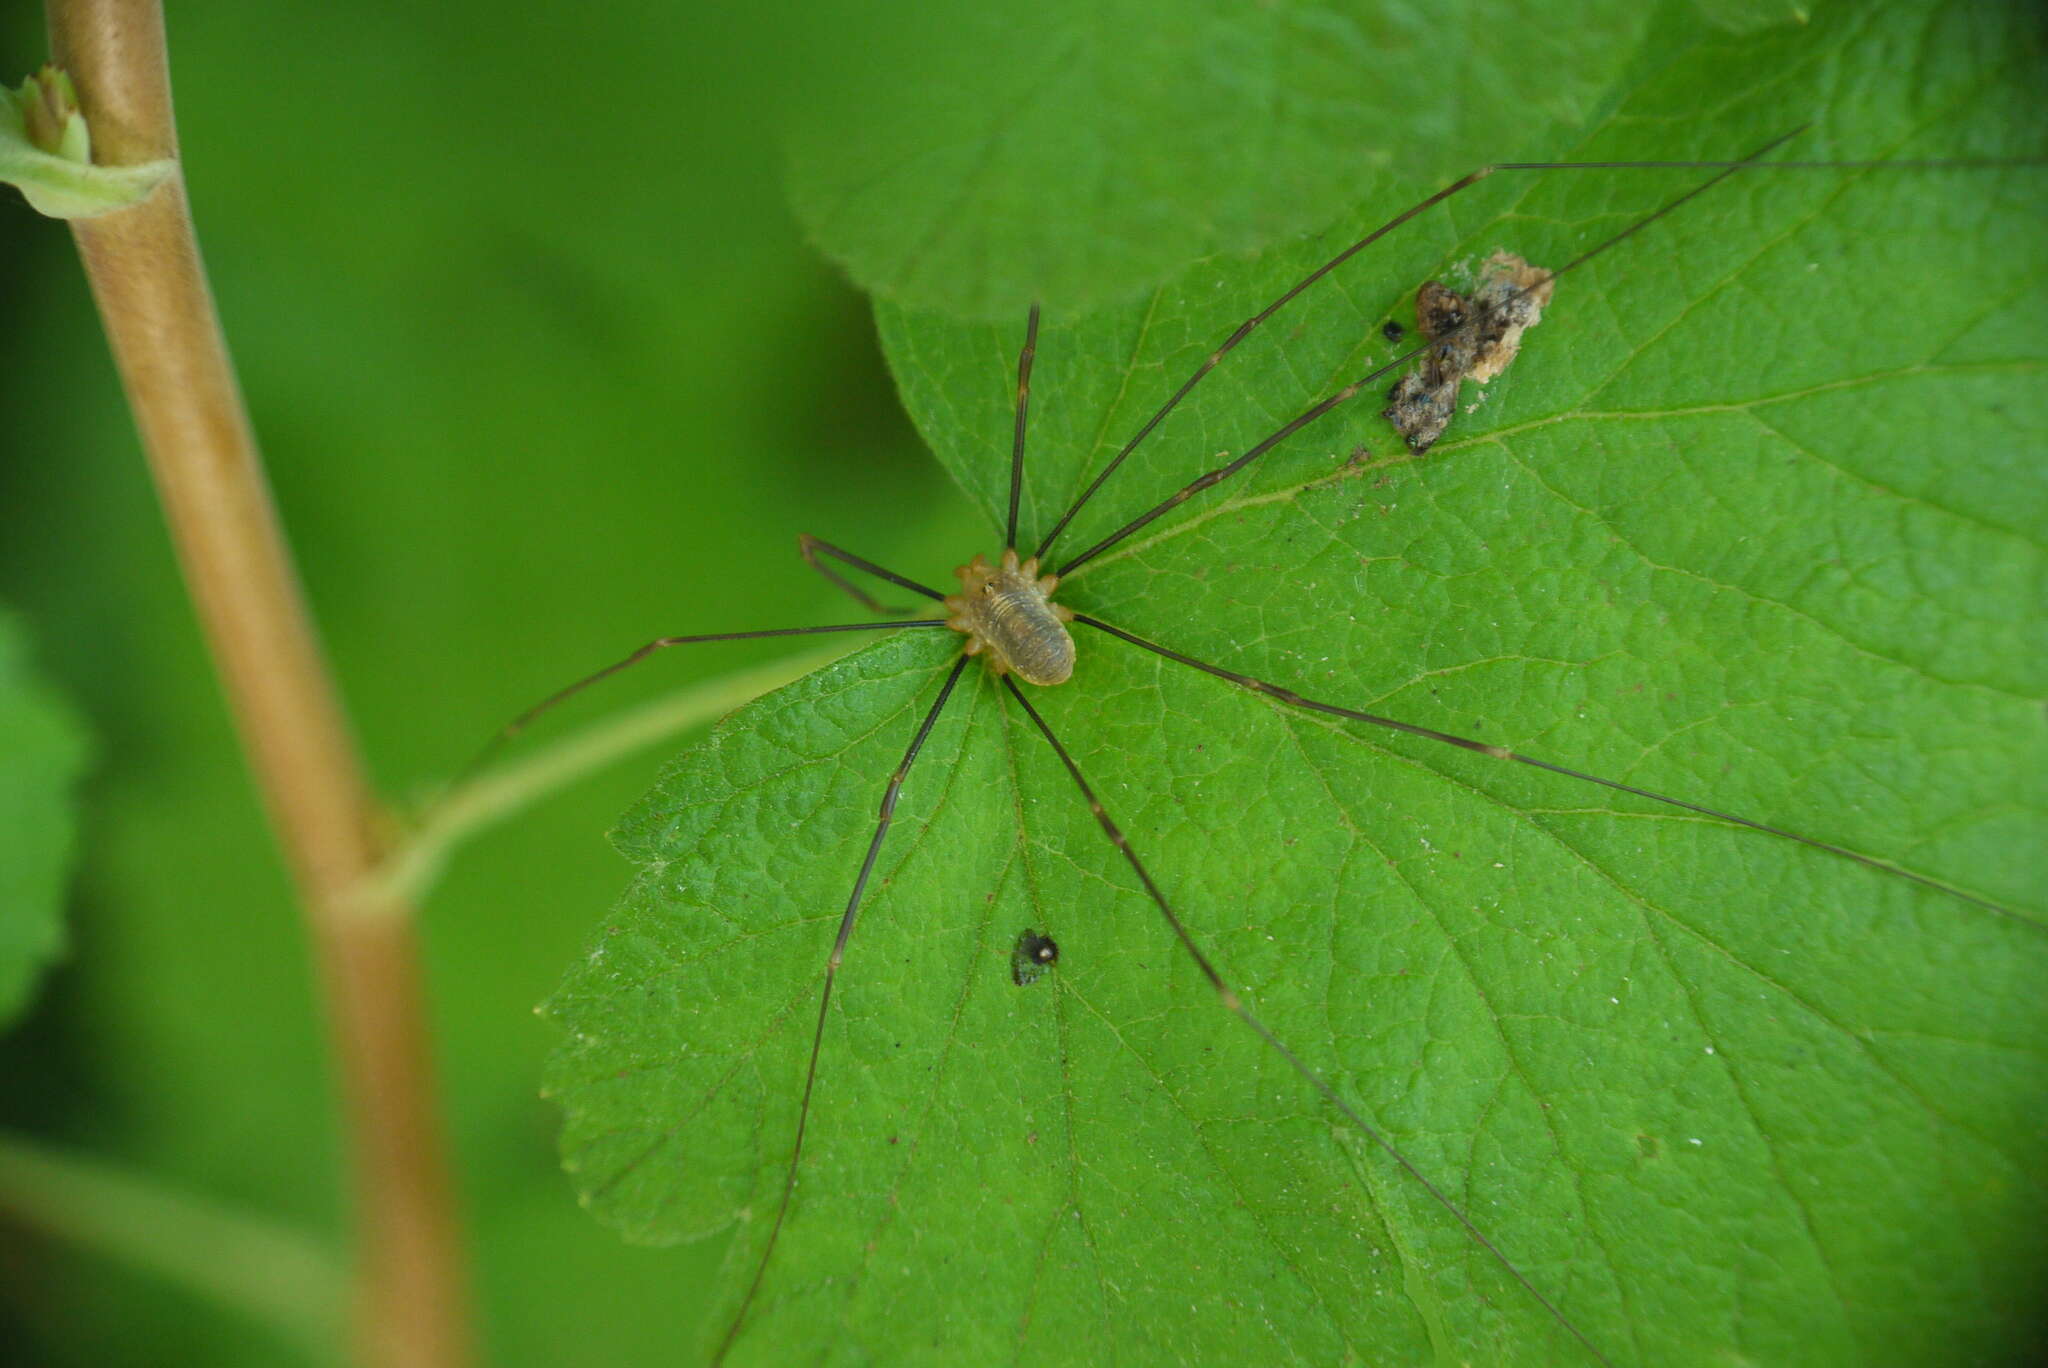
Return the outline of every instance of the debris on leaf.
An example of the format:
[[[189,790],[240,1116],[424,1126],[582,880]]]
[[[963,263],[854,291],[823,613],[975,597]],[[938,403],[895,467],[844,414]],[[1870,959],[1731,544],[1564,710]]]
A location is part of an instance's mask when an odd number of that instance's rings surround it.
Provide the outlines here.
[[[1392,388],[1384,415],[1402,434],[1413,453],[1424,453],[1442,435],[1454,415],[1459,387],[1467,377],[1482,384],[1499,376],[1516,357],[1523,332],[1538,323],[1554,291],[1554,278],[1547,269],[1533,266],[1514,254],[1497,252],[1487,260],[1478,285],[1468,297],[1432,279],[1417,290],[1417,324],[1431,343],[1419,363]]]
[[[1040,978],[1046,969],[1057,963],[1059,950],[1053,939],[1034,930],[1026,929],[1018,938],[1012,953],[1012,979],[1019,986],[1029,986]]]

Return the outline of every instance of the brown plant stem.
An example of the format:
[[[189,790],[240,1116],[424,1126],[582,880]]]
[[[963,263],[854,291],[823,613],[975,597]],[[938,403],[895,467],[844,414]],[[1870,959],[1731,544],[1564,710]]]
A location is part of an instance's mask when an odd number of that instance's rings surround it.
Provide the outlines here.
[[[462,1243],[435,1109],[428,1029],[410,909],[394,898],[368,905],[348,895],[377,864],[376,811],[286,549],[201,264],[181,176],[175,176],[137,206],[74,224],[74,233],[167,515],[186,577],[256,780],[299,890],[324,991],[343,1096],[354,1189],[359,1350],[378,1368],[448,1368],[470,1357]],[[161,9],[157,0],[51,0],[49,16],[54,59],[71,73],[93,134],[96,162],[118,165],[177,156]]]

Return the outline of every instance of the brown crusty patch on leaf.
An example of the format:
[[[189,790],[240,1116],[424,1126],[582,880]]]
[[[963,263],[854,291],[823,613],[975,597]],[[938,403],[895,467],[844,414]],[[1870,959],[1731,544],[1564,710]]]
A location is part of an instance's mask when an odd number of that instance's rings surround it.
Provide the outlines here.
[[[1468,297],[1432,279],[1417,290],[1417,322],[1430,345],[1417,365],[1392,388],[1384,415],[1400,431],[1412,452],[1423,453],[1442,435],[1454,415],[1460,385],[1467,377],[1484,384],[1500,375],[1516,357],[1524,330],[1537,324],[1554,291],[1554,276],[1510,253],[1497,252],[1485,262],[1479,284]]]

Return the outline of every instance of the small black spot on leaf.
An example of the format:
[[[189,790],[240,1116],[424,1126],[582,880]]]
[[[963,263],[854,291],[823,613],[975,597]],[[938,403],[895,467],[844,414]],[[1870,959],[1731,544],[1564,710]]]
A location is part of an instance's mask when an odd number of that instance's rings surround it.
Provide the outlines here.
[[[1018,936],[1011,957],[1012,981],[1019,986],[1028,986],[1036,982],[1048,968],[1058,963],[1059,948],[1052,938],[1032,929],[1027,929]]]

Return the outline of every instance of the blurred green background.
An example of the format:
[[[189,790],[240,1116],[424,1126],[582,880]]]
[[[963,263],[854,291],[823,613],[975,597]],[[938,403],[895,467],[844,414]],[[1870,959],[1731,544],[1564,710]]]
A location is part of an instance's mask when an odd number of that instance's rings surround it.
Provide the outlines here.
[[[400,798],[445,780],[495,727],[537,697],[657,633],[850,620],[859,614],[796,559],[795,535],[808,529],[929,579],[989,536],[911,433],[884,372],[866,302],[805,245],[783,202],[766,83],[779,68],[766,20],[655,5],[607,10],[600,52],[580,8],[297,4],[170,8],[179,117],[202,244],[298,562],[377,783]],[[0,1123],[341,1244],[340,1169],[326,1058],[298,916],[205,657],[67,233],[1,192],[0,598],[25,614],[42,666],[80,703],[100,741],[71,913],[72,952],[30,1019],[0,1041]],[[554,1032],[532,1016],[628,873],[603,833],[648,782],[659,753],[611,769],[464,851],[422,917],[439,1057],[489,1359],[507,1364],[660,1361],[694,1323],[693,1291],[721,1248],[630,1248],[579,1209],[561,1175],[537,1076]],[[290,1363],[293,1346],[249,1320],[121,1264],[0,1225],[0,1356],[48,1364]],[[769,642],[676,654],[617,684],[582,717],[786,651]],[[39,6],[0,7],[0,64],[14,81],[47,53]]]

